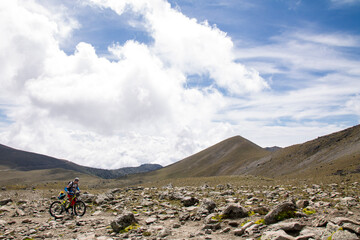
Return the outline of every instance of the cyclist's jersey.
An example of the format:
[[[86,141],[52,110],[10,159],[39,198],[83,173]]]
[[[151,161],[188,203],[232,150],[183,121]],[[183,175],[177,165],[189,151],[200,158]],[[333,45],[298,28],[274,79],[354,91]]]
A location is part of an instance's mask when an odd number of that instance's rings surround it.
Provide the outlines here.
[[[68,185],[69,186],[65,187],[65,191],[68,193],[75,193],[76,191],[80,191],[78,184],[71,181]]]

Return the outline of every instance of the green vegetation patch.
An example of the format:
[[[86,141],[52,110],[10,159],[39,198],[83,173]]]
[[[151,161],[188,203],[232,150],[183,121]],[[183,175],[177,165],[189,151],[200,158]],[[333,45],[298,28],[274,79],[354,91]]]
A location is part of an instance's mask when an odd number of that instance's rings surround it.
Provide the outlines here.
[[[301,211],[307,215],[311,215],[316,213],[316,210],[307,208],[305,208]]]
[[[296,215],[295,211],[289,210],[290,211],[286,211],[280,212],[276,217],[275,215],[275,219],[278,221],[281,221],[285,219],[292,218],[294,218]]]
[[[256,214],[254,211],[249,211],[248,214],[249,218],[250,217]]]
[[[140,225],[135,223],[132,224],[120,231],[120,233],[127,233],[132,230],[135,230],[140,227]]]
[[[256,224],[261,224],[265,225],[265,220],[264,219],[260,219],[254,222]]]
[[[222,222],[224,218],[225,220],[226,216],[225,214],[217,214],[219,215],[214,215],[216,216],[211,217],[211,219],[218,222]]]

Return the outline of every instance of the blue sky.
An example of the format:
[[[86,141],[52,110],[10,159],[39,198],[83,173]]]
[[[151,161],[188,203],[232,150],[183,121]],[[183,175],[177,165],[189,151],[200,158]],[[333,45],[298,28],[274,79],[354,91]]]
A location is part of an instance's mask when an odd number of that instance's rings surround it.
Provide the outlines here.
[[[0,74],[0,143],[69,160],[88,166],[110,168],[133,166],[149,162],[167,165],[234,135],[240,135],[263,147],[277,145],[283,147],[299,143],[352,126],[359,124],[360,106],[360,0],[284,1],[280,0],[262,1],[149,0],[129,1],[98,0],[80,1],[47,1],[43,0],[23,1],[2,1],[0,8],[4,13],[0,18],[0,35],[5,37],[0,44]]]

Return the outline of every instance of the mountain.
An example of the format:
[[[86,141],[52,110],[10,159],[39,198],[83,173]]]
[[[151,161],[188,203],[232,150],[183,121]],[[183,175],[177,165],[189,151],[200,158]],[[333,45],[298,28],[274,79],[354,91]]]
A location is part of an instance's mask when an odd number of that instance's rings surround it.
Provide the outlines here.
[[[268,151],[240,136],[235,136],[219,143],[200,152],[173,164],[153,172],[145,174],[146,177],[154,180],[159,179],[190,177],[204,177],[208,176],[231,175],[235,174],[237,169],[250,163],[256,160],[270,155],[272,153]]]
[[[71,170],[79,173],[88,174],[96,176],[107,179],[116,178],[124,176],[130,174],[141,173],[156,170],[163,166],[156,164],[144,164],[138,167],[129,167],[110,170],[95,168],[87,167],[76,164],[69,161],[65,160],[58,159],[44,155],[14,149],[0,144],[0,165],[4,169],[8,169],[22,171],[28,171],[50,169],[60,169]]]
[[[263,148],[239,136],[230,138],[191,156],[173,164],[158,170],[144,174],[130,176],[134,179],[141,179],[144,181],[152,181],[170,178],[198,177],[228,175],[250,175],[274,178],[279,178],[283,177],[287,178],[300,177],[307,178],[360,173],[360,125],[351,128],[315,139],[314,140],[284,148],[273,147],[269,149]]]
[[[254,161],[251,165],[246,168],[240,168],[235,172],[238,174],[247,174],[270,177],[302,177],[306,178],[311,177],[316,177],[360,173],[360,124],[353,127],[300,144],[294,145],[274,152],[271,156],[267,156]]]

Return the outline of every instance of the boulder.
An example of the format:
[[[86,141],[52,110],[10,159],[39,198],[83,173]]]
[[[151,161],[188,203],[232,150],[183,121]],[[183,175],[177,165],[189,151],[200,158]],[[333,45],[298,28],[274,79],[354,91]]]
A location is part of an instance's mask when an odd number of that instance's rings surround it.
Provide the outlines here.
[[[305,208],[309,206],[309,201],[307,200],[298,200],[297,202],[296,200],[296,204],[297,208],[301,209]]]
[[[343,229],[349,230],[358,234],[359,236],[360,234],[360,226],[352,223],[345,223],[342,225]]]
[[[224,218],[234,219],[247,217],[248,215],[248,210],[240,205],[236,204],[228,204],[225,208],[221,213],[221,214],[223,217]]]
[[[195,205],[200,202],[199,201],[199,200],[193,197],[185,197],[181,199],[181,201],[185,207],[187,207]]]
[[[295,240],[295,238],[289,235],[283,230],[279,230],[275,231],[267,231],[261,236],[261,240]]]
[[[112,229],[116,232],[119,232],[129,226],[133,224],[137,223],[137,221],[135,218],[133,213],[131,212],[126,212],[122,214],[117,218],[118,219],[112,221],[111,224]]]
[[[266,224],[272,224],[282,220],[288,218],[294,217],[296,208],[295,204],[292,202],[285,202],[278,205],[267,214],[264,219]]]
[[[9,202],[13,202],[12,199],[9,198],[7,199],[0,200],[0,206],[2,206],[8,204]]]
[[[200,208],[198,212],[203,213],[212,213],[216,207],[216,205],[214,201],[208,198],[204,198],[201,203]]]
[[[332,240],[345,240],[343,239],[354,240],[359,239],[355,233],[352,233],[346,230],[340,230],[336,231],[336,232],[332,234],[331,239]]]
[[[247,229],[253,225],[255,223],[251,222],[248,222],[241,227],[241,228],[236,229],[233,231],[234,235],[239,236],[243,235],[246,229]]]
[[[292,232],[297,231],[301,231],[304,227],[305,225],[300,223],[300,222],[295,221],[297,222],[282,222],[272,225],[271,224],[271,229],[276,230],[283,230],[287,232],[290,231]]]
[[[82,200],[87,203],[91,203],[95,202],[95,201],[97,197],[95,195],[91,194],[82,194],[81,197]]]

